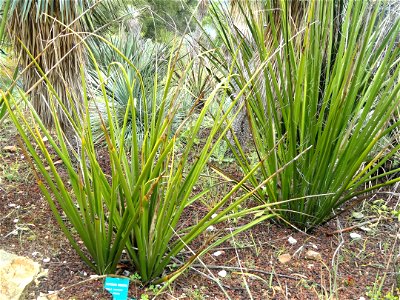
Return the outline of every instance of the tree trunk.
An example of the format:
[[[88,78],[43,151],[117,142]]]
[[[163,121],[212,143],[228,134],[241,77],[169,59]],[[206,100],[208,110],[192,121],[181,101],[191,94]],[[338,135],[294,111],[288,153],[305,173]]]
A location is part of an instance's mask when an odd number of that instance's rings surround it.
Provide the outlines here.
[[[33,1],[28,16],[21,16],[21,7],[17,6],[12,15],[9,27],[9,33],[13,42],[14,49],[21,55],[20,64],[22,69],[26,69],[22,74],[23,81],[25,90],[30,98],[33,106],[45,125],[50,128],[54,126],[56,120],[52,111],[56,112],[57,119],[65,133],[72,138],[74,131],[71,123],[71,119],[78,124],[82,114],[81,80],[80,69],[83,65],[83,47],[79,43],[79,38],[72,32],[82,32],[80,21],[71,22],[78,17],[75,9],[61,13],[59,1],[54,1],[48,9],[48,15],[41,13],[37,14],[37,1]],[[47,75],[48,83],[43,79],[42,71]],[[33,62],[32,57],[36,59],[37,67]]]

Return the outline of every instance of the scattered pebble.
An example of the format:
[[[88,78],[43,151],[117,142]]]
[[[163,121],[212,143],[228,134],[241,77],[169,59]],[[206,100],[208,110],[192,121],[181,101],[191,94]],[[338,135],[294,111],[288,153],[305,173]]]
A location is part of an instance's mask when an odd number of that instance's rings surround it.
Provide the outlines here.
[[[368,227],[362,226],[358,228],[365,232],[369,232],[373,230],[372,229]]]
[[[284,254],[283,254],[279,256],[278,257],[279,262],[282,264],[288,263],[291,259],[291,255],[288,253]]]
[[[351,232],[353,233],[350,233],[350,238],[354,240],[358,240],[361,239],[361,235],[355,232]]]
[[[36,251],[34,251],[33,253],[32,251],[32,256],[35,257],[40,253]]]
[[[217,251],[212,254],[212,255],[217,257],[225,253],[223,252],[225,251]]]
[[[305,255],[306,260],[307,259],[314,260],[322,260],[322,257],[320,253],[312,250],[308,250]]]
[[[216,216],[217,217],[218,214],[214,213],[211,217],[213,220]]]
[[[211,226],[207,227],[206,231],[209,231],[210,232],[215,230],[215,228],[212,224]]]
[[[218,272],[218,274],[219,276],[224,278],[225,277],[227,276],[227,272],[224,270],[222,270]]]
[[[361,212],[353,212],[352,215],[353,218],[358,219],[362,219],[364,216],[365,215]]]
[[[122,274],[124,276],[128,277],[130,274],[131,273],[127,270],[124,270]]]
[[[281,287],[279,286],[273,286],[272,289],[277,292],[282,292],[283,291]]]
[[[291,235],[288,239],[288,242],[292,245],[296,244],[297,242],[296,238],[295,240]]]
[[[46,263],[50,262],[51,259],[48,257],[47,257],[43,259],[43,262]]]
[[[307,267],[308,269],[312,269],[314,266],[314,264],[308,264]]]
[[[3,151],[9,152],[12,153],[17,152],[18,148],[14,145],[10,146],[7,146],[3,147]]]
[[[18,223],[19,219],[17,218],[13,220],[14,223]]]

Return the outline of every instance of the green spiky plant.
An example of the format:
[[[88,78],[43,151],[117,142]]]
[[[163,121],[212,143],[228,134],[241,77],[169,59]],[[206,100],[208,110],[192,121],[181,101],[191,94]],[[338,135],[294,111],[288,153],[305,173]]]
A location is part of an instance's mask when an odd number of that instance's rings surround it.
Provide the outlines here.
[[[296,3],[283,1],[259,2],[261,10],[249,10],[250,1],[240,1],[239,10],[244,20],[244,28],[238,28],[220,5],[214,2],[212,6],[212,18],[223,46],[222,51],[210,53],[210,59],[223,74],[231,73],[229,61],[235,64],[234,72],[238,73],[231,87],[232,93],[248,84],[242,100],[246,108],[245,115],[250,127],[250,143],[262,164],[259,174],[250,175],[250,183],[255,185],[275,172],[305,149],[309,149],[302,157],[279,174],[256,194],[260,201],[268,203],[291,199],[296,199],[279,206],[281,216],[288,221],[304,229],[310,229],[330,218],[337,208],[353,197],[399,180],[399,178],[366,188],[364,184],[373,181],[372,174],[399,150],[399,145],[370,157],[371,149],[389,132],[399,126],[399,121],[387,125],[400,100],[400,86],[399,77],[400,67],[399,48],[395,41],[400,32],[398,19],[387,27],[383,39],[378,29],[385,18],[384,9],[385,2],[375,1],[351,1],[299,1],[300,9],[295,7]],[[252,164],[241,144],[233,134],[231,149],[244,174],[248,174]],[[251,76],[256,71],[260,72],[260,76]]]
[[[137,110],[135,119],[129,113],[124,139],[125,144],[128,148],[132,142],[132,130],[134,129],[133,122],[134,122],[140,142],[144,140],[145,124],[153,111],[157,112],[160,105],[162,96],[161,89],[154,91],[155,78],[153,74],[157,73],[159,78],[164,78],[168,61],[167,53],[168,49],[165,45],[155,43],[150,40],[144,40],[135,33],[126,32],[121,30],[118,35],[111,37],[110,42],[114,45],[112,47],[100,40],[92,40],[90,47],[93,54],[97,62],[101,62],[99,67],[103,74],[107,74],[109,66],[112,62],[117,62],[123,65],[133,90],[129,90],[126,84],[125,74],[114,70],[109,75],[105,81],[105,86],[108,97],[112,100],[113,110],[119,121],[119,127],[122,127],[129,99],[132,94]],[[93,127],[96,142],[104,142],[104,136],[100,128],[103,121],[108,129],[108,119],[106,110],[104,108],[104,103],[96,103],[98,107],[93,109]],[[88,71],[92,85],[96,86],[100,85],[97,70],[93,67]],[[118,48],[124,56],[129,59],[129,64],[114,51],[113,47]],[[101,90],[97,89],[97,97],[102,98]],[[151,106],[156,105],[155,109]]]
[[[176,144],[180,130],[172,132],[172,124],[180,102],[183,79],[175,89],[171,83],[177,58],[172,49],[165,77],[160,78],[156,70],[154,74],[153,96],[148,100],[152,102],[152,113],[145,119],[143,141],[139,136],[136,126],[136,122],[132,122],[132,142],[129,148],[125,146],[124,139],[129,117],[135,118],[138,110],[133,93],[135,84],[144,85],[143,76],[138,76],[137,81],[131,81],[125,66],[117,61],[110,64],[106,74],[100,71],[99,65],[91,54],[98,78],[108,120],[108,127],[103,122],[102,127],[106,142],[105,151],[110,163],[101,166],[94,144],[89,107],[88,94],[94,92],[84,89],[82,94],[86,107],[84,122],[72,122],[81,142],[81,153],[75,156],[68,148],[66,139],[58,119],[56,107],[51,107],[56,131],[53,136],[28,101],[25,93],[21,90],[21,96],[29,110],[29,118],[11,95],[5,102],[12,119],[22,139],[21,147],[26,148],[40,188],[49,204],[58,223],[73,247],[86,263],[98,273],[113,273],[124,247],[144,283],[172,280],[187,268],[197,256],[230,237],[232,233],[224,234],[215,240],[209,239],[183,267],[169,274],[162,276],[171,259],[195,239],[199,237],[211,226],[234,217],[238,217],[248,214],[255,214],[255,218],[248,223],[236,229],[234,235],[274,215],[263,213],[265,206],[246,209],[239,212],[236,208],[252,194],[256,189],[232,200],[232,196],[239,190],[246,179],[253,174],[259,165],[241,182],[219,200],[215,206],[190,227],[180,228],[179,224],[187,209],[207,191],[196,195],[192,194],[193,188],[213,151],[224,136],[219,133],[229,114],[220,109],[217,116],[219,121],[215,122],[201,150],[195,157],[190,156],[193,145],[209,106],[220,89],[225,90],[229,79],[225,78],[211,93],[196,120],[192,135],[188,138],[184,149],[177,149]],[[123,122],[121,126],[106,88],[107,77],[116,72],[123,76],[129,96]],[[42,69],[36,64],[49,88],[48,92],[59,101],[62,101]],[[132,68],[137,69],[123,53],[109,42],[103,40]],[[82,86],[87,87],[86,73],[81,71]],[[63,162],[62,166],[55,165],[54,153]],[[162,96],[160,104],[156,105],[156,96],[161,92]],[[44,136],[49,141],[44,143]]]

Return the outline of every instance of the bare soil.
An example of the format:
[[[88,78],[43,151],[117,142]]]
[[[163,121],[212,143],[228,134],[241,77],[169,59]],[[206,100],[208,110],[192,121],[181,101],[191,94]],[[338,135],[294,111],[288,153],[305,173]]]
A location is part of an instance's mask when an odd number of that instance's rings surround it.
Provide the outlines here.
[[[399,195],[393,187],[389,192],[371,195],[341,215],[308,234],[276,224],[272,221],[261,224],[227,242],[195,262],[192,268],[157,295],[155,299],[241,299],[363,299],[381,299],[390,292],[396,294],[395,258],[399,250],[399,221],[391,215],[391,210],[398,209]],[[28,299],[36,299],[40,296],[58,292],[52,299],[111,299],[110,294],[103,289],[103,278],[93,278],[94,273],[79,258],[61,232],[37,186],[22,151],[18,148],[17,137],[10,124],[3,124],[0,135],[0,248],[36,260],[49,274],[40,278],[29,288]],[[129,296],[138,299],[151,299],[159,287],[144,287],[137,281],[131,281]],[[207,208],[197,205],[186,212],[186,218],[193,218]],[[128,271],[131,276],[135,271],[126,263],[119,266],[118,274]],[[177,265],[192,255],[189,249],[176,258]],[[310,259],[305,256],[309,249],[321,254],[321,259]],[[207,238],[203,237],[190,246],[194,252]],[[284,264],[277,259],[283,254],[290,254],[290,260]],[[351,212],[363,212],[363,217],[355,218]],[[357,233],[362,237],[353,240],[351,233]],[[5,146],[17,146],[17,149],[5,150]],[[228,274],[224,277],[220,275],[223,270]],[[221,226],[215,230],[227,230]],[[389,299],[399,299],[395,296]]]

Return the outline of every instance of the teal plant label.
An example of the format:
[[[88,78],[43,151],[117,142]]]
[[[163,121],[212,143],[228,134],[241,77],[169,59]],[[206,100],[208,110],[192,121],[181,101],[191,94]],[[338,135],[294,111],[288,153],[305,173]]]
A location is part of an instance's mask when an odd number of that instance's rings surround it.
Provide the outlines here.
[[[104,284],[104,288],[110,293],[112,294],[113,298],[113,300],[127,300],[128,298],[129,279],[127,278],[122,278],[106,277]]]

